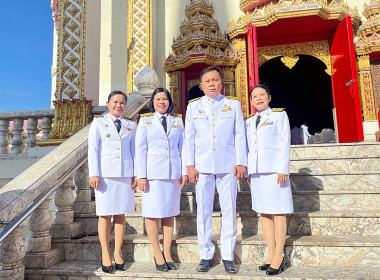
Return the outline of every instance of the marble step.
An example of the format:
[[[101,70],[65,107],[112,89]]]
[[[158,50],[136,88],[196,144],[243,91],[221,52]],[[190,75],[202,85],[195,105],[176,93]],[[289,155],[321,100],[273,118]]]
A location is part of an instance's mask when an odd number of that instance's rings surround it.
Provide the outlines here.
[[[307,235],[332,235],[351,236],[380,235],[380,211],[375,211],[316,211],[312,212],[304,211],[298,211],[291,215],[287,215],[288,234],[300,236]],[[262,234],[261,224],[259,221],[259,215],[252,211],[241,211],[237,213],[237,230],[238,234]],[[175,217],[174,234],[196,234],[196,211],[186,211]],[[127,224],[126,231],[127,234],[138,234],[146,233],[144,221],[140,211],[125,215]],[[98,217],[94,215],[83,214],[81,215],[76,215],[75,220],[81,222],[86,228],[85,232],[89,233],[97,231],[97,227]],[[219,234],[221,227],[221,212],[213,212],[213,234]]]
[[[371,143],[352,143],[344,144],[304,145],[291,145],[291,160],[319,159],[331,159],[354,158],[380,158],[380,144],[375,142]]]
[[[285,251],[287,262],[294,266],[309,266],[322,267],[326,266],[349,267],[380,267],[380,236],[288,236],[286,240]],[[101,250],[97,235],[74,240],[70,239],[52,240],[52,248],[65,248],[65,260],[70,261],[101,260]],[[237,242],[235,248],[235,262],[243,264],[261,264],[267,256],[267,251],[264,239],[262,235],[238,235]],[[153,262],[153,256],[150,244],[147,236],[142,234],[137,234],[133,235],[126,235],[124,240],[123,255],[126,260],[130,262],[134,261]],[[192,263],[196,264],[199,260],[199,253],[196,235],[174,235],[173,239],[172,252],[173,258],[176,262],[185,263]],[[221,261],[219,235],[214,235],[212,239],[216,246],[214,259],[217,264]],[[111,237],[110,247],[112,251],[113,242]]]
[[[350,268],[346,268],[343,270],[339,267],[319,267],[317,271],[314,266],[297,267],[291,266],[286,266],[285,271],[277,276],[268,276],[256,266],[242,264],[237,266],[237,274],[234,275],[226,273],[222,264],[216,264],[206,273],[199,273],[195,271],[196,264],[192,263],[184,263],[178,264],[178,270],[166,272],[158,272],[152,263],[142,262],[129,262],[126,266],[126,271],[118,271],[112,274],[106,274],[101,271],[99,261],[66,261],[43,270],[26,269],[26,279],[35,280],[59,280],[63,279],[68,280],[79,280],[122,279],[133,280],[137,279],[141,280],[166,279],[203,279],[216,280],[220,279],[241,280],[278,279],[295,280],[314,279],[337,280],[378,279],[378,268],[368,268],[364,269]]]
[[[307,190],[293,190],[293,202],[295,210],[309,211],[326,210],[373,210],[380,209],[380,188],[375,189],[353,190],[326,190],[321,191]],[[182,192],[180,203],[180,207],[181,211],[192,211],[196,210],[196,203],[195,192]],[[237,195],[237,211],[252,210],[251,191],[239,191]],[[141,211],[141,193],[135,193],[135,205],[136,211]],[[216,191],[216,194],[214,200],[214,211],[220,211],[219,198]]]
[[[380,158],[350,158],[348,159],[323,159],[301,160],[295,161],[293,159],[290,163],[290,173],[318,175],[343,174],[380,174]]]
[[[292,174],[290,177],[291,185],[293,190],[306,191],[308,190],[313,191],[330,190],[328,191],[337,190],[354,190],[358,191],[363,190],[378,189],[380,182],[380,173],[376,174],[339,174],[324,176],[326,175],[313,175],[298,173],[300,174]]]

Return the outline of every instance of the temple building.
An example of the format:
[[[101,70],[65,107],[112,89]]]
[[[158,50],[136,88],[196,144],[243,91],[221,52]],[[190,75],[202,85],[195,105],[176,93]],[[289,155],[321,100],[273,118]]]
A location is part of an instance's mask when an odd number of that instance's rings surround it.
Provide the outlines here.
[[[129,94],[135,90],[134,81],[137,74],[146,64],[156,71],[161,85],[169,89],[173,97],[176,112],[184,114],[189,100],[203,94],[198,86],[200,69],[210,65],[216,65],[222,67],[224,78],[223,94],[235,96],[240,99],[246,117],[253,113],[249,101],[249,89],[259,82],[269,85],[273,99],[271,106],[285,108],[289,116],[292,128],[307,123],[312,134],[327,128],[333,128],[339,143],[375,140],[375,133],[379,130],[378,109],[380,105],[379,54],[379,25],[380,0],[282,0],[278,1],[260,0],[190,0],[186,1],[168,0],[89,1],[69,0],[53,0],[52,4],[55,22],[55,31],[52,100],[58,100],[84,97],[93,100],[93,105],[103,105],[110,90],[121,89]]]

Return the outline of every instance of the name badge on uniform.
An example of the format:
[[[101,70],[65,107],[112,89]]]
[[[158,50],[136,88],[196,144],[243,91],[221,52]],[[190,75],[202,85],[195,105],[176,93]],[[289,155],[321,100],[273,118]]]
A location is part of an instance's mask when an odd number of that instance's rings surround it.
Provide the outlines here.
[[[221,112],[227,112],[232,111],[232,107],[227,105],[226,103],[223,107],[222,105]]]
[[[150,121],[145,123],[148,125],[152,125],[152,122]]]
[[[106,135],[107,139],[108,138],[111,136],[108,132]]]
[[[181,128],[181,125],[172,125],[172,128]]]
[[[126,127],[125,130],[129,131],[133,131],[133,129],[128,127]]]
[[[273,121],[268,121],[270,122],[266,122],[261,125],[262,127],[265,126],[269,125],[273,125]]]

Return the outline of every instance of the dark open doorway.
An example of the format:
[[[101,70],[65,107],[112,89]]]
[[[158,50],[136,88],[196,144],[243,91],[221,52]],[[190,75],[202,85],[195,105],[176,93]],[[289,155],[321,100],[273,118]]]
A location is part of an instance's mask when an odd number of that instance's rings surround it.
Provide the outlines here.
[[[268,85],[272,96],[272,100],[269,105],[273,108],[285,108],[289,117],[291,129],[296,126],[300,127],[303,123],[307,123],[311,134],[319,132],[324,128],[330,128],[334,129],[333,115],[332,110],[334,108],[332,91],[331,78],[325,71],[326,67],[323,62],[314,57],[305,55],[299,55],[299,60],[295,66],[291,69],[283,64],[280,57],[272,59],[263,64],[259,69],[260,82]]]
[[[197,84],[196,86],[194,86],[189,90],[188,95],[188,101],[192,101],[190,100],[201,97],[205,94],[204,93]]]

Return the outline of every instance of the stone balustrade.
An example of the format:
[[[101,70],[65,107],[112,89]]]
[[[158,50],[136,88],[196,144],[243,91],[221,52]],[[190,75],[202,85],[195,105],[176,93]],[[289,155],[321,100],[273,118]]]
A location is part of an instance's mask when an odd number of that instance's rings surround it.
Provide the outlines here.
[[[88,163],[81,160],[87,156],[88,125],[48,154],[0,189],[0,216],[3,221],[9,222],[14,220],[32,203],[41,196],[51,190],[63,176],[71,176],[60,185],[53,195],[49,195],[45,201],[29,216],[29,227],[30,233],[25,242],[21,235],[26,224],[26,220],[9,234],[0,245],[0,280],[11,279],[24,279],[25,268],[46,268],[64,260],[66,251],[62,248],[53,248],[51,240],[55,238],[70,238],[89,233],[81,223],[75,221],[74,213],[89,214],[95,213],[95,206],[92,200],[92,191],[88,186]],[[27,132],[31,134],[25,141],[27,148],[36,144],[36,129],[37,119],[41,119],[45,125],[41,127],[46,134],[50,130],[53,110],[46,110],[44,115],[33,115],[22,112],[14,112],[0,113],[0,154],[15,153],[21,152],[20,136],[23,132],[20,127],[24,120],[28,120]],[[134,94],[128,98],[125,116],[134,117],[142,108],[146,108],[149,99],[140,95]],[[12,150],[8,149],[9,120],[13,120],[18,129],[13,129],[14,135],[11,140]],[[106,107],[93,107],[92,114],[99,115],[103,113]],[[53,201],[56,207],[54,220],[49,209],[49,205]],[[73,167],[79,167],[74,173],[69,173]],[[75,195],[72,193],[75,187]]]
[[[54,109],[43,109],[45,110],[25,111],[0,112],[0,155],[25,153],[29,149],[35,147],[38,141],[46,141],[51,130],[54,119]],[[100,115],[107,110],[107,106],[92,106],[92,115]]]

